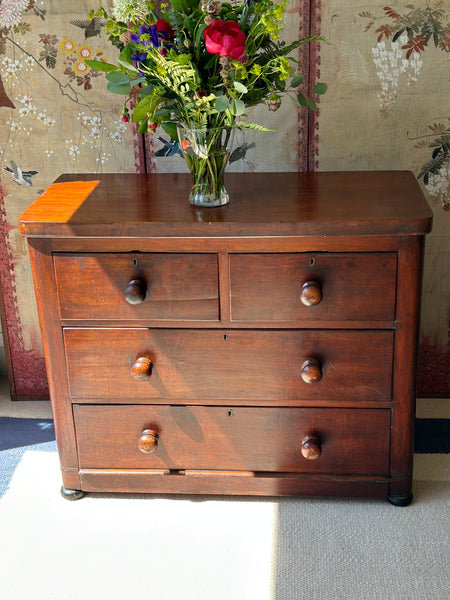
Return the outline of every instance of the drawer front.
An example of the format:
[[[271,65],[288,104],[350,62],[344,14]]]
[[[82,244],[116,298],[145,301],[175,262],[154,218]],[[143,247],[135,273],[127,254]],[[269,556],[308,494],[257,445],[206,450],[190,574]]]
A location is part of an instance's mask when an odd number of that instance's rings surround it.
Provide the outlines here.
[[[395,315],[396,271],[396,253],[300,253],[296,254],[230,254],[231,320],[269,321],[297,320],[306,321],[366,321],[393,320]],[[313,301],[319,303],[306,305],[302,301],[308,301],[310,287],[303,285],[313,281],[316,293]]]
[[[128,253],[116,254],[99,253],[83,254],[57,253],[53,256],[61,319],[91,319],[95,320],[118,319],[147,319],[168,320],[172,319],[217,320],[219,315],[217,255],[213,254]],[[126,300],[126,296],[135,303],[131,304]]]
[[[73,398],[140,398],[249,399],[281,400],[310,399],[387,401],[391,399],[391,379],[393,348],[393,331],[383,331],[240,330],[118,329],[66,328],[64,334],[70,393]],[[312,373],[322,377],[312,382],[304,381]]]
[[[80,468],[131,469],[157,469],[236,470],[387,475],[388,469],[390,418],[388,410],[337,409],[269,408],[190,406],[112,406],[74,405],[74,411]],[[307,460],[302,454],[302,443],[306,437],[316,435],[315,449],[319,448],[320,455],[315,460]],[[138,446],[146,429],[157,435],[156,447],[152,445],[150,454],[143,452]]]

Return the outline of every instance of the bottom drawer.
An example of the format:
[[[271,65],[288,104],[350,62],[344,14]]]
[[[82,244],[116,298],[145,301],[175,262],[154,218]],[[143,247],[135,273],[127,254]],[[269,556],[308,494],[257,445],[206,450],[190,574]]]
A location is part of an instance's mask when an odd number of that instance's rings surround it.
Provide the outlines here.
[[[278,408],[145,405],[73,405],[80,469],[163,469],[182,470],[186,469],[279,472],[387,475],[389,466],[390,411],[385,409]],[[302,444],[307,436],[316,436],[309,440],[310,451],[320,455],[314,459],[303,458]],[[144,430],[155,432],[143,435]]]

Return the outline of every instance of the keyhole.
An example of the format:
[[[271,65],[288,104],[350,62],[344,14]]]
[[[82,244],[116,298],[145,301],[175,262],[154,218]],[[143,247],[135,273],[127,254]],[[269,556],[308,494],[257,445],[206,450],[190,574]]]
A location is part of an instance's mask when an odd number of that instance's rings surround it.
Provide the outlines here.
[[[228,415],[229,417],[233,417],[234,415],[234,413],[232,409],[229,409],[228,411]]]
[[[132,261],[133,266],[135,266],[135,268],[138,264],[138,260],[137,258],[133,258]]]
[[[315,258],[311,258],[309,262],[309,266],[311,267],[315,265],[316,261],[316,259]]]
[[[224,333],[223,338],[226,342],[228,339],[228,338],[227,334],[225,334]]]

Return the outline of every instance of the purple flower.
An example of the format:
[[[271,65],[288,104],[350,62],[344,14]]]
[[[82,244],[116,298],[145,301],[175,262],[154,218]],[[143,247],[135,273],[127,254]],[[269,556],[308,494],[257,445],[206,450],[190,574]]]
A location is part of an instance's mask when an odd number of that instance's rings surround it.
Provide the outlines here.
[[[158,35],[158,30],[156,25],[147,26],[142,24],[139,28],[139,33],[132,33],[130,38],[133,43],[138,44],[145,46],[155,47],[159,47],[160,43]]]
[[[145,61],[147,57],[147,53],[145,53],[138,55],[134,54],[130,54],[132,59],[135,63],[138,70],[140,74],[144,74],[143,73],[141,69],[141,64]]]

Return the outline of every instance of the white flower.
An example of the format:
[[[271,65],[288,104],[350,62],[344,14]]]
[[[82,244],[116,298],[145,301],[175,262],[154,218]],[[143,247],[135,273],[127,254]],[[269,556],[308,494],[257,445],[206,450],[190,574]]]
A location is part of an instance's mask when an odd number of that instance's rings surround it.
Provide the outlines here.
[[[37,116],[37,120],[44,126],[48,127],[52,127],[56,124],[56,120],[51,117],[49,117],[46,111],[42,111],[44,112],[40,112]],[[66,141],[66,144],[72,143],[70,142]]]
[[[8,4],[12,6],[15,6],[17,9],[22,11],[26,9],[30,3],[29,0],[4,0],[2,4]]]
[[[426,188],[428,192],[434,199],[440,203],[445,210],[448,210],[449,206],[450,184],[450,166],[445,165],[435,174],[430,174]]]
[[[114,16],[119,20],[125,22],[136,17],[144,16],[149,13],[147,5],[148,4],[146,0],[114,0]]]
[[[122,135],[126,130],[127,129],[125,125],[122,121],[119,121],[116,126],[116,130],[113,132],[109,134],[109,138],[111,141],[118,142],[122,142]]]
[[[78,145],[70,145],[68,148],[68,153],[71,157],[75,158],[80,154],[80,150]]]
[[[111,158],[111,154],[109,153],[104,152],[101,157],[97,157],[96,160],[96,161],[102,163],[100,164],[104,164]]]
[[[29,94],[25,94],[20,98],[17,99],[17,101],[24,105],[29,106],[30,106],[32,99],[32,98]]]
[[[22,11],[16,7],[14,2],[11,0],[5,0],[0,6],[0,26],[8,29],[20,23],[22,16]]]
[[[6,65],[5,74],[12,78],[16,75],[16,73],[20,71],[22,67],[22,65],[18,60],[12,61],[14,60],[9,60],[9,62],[5,62]]]
[[[35,63],[35,62],[32,56],[26,56],[26,57],[24,60],[24,66],[27,67],[31,68],[34,67]]]

